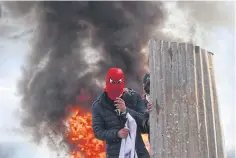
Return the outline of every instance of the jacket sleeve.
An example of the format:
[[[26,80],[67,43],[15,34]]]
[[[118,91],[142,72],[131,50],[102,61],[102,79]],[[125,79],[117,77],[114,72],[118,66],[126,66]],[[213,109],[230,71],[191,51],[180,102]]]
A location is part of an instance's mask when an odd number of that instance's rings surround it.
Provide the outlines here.
[[[146,120],[145,120],[140,128],[141,133],[145,134],[149,134],[150,132],[150,123],[149,118]]]
[[[149,115],[146,111],[146,106],[140,95],[136,93],[137,94],[135,94],[137,98],[137,102],[135,110],[132,109],[127,107],[126,109],[128,114],[129,113],[136,121],[137,125],[142,126],[144,125],[144,121],[145,122],[149,119]]]
[[[114,129],[110,130],[105,129],[104,125],[104,121],[100,114],[100,109],[98,104],[96,103],[95,102],[92,106],[92,126],[95,137],[100,140],[107,141],[112,141],[119,138],[117,134],[118,130]]]
[[[141,133],[148,134],[150,133],[150,126],[149,115],[148,113],[148,118],[144,120],[141,127],[140,128]],[[147,107],[148,101],[145,99],[143,99],[143,101],[145,105],[146,109]]]

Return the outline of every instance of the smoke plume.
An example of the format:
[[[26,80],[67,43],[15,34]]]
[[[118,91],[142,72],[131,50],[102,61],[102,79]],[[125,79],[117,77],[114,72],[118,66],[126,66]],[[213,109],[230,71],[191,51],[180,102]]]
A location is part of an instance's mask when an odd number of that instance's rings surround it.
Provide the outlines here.
[[[157,31],[157,36],[161,39],[180,42],[185,42],[192,43],[215,53],[219,53],[219,48],[221,52],[226,50],[221,47],[227,47],[224,41],[221,40],[221,36],[219,32],[223,31],[227,33],[234,34],[235,26],[235,6],[234,2],[211,1],[203,2],[197,1],[199,2],[190,1],[192,2],[182,1],[177,2],[165,2],[165,17],[167,17],[162,25]]]
[[[45,135],[55,137],[65,132],[61,125],[61,121],[66,115],[66,107],[70,104],[75,104],[81,88],[84,88],[91,92],[95,92],[95,96],[102,91],[102,83],[105,79],[105,74],[110,67],[121,67],[125,74],[126,85],[139,91],[141,90],[141,84],[140,79],[143,72],[145,72],[142,57],[141,50],[147,43],[154,30],[163,19],[162,5],[158,2],[82,2],[78,1],[70,2],[48,2],[18,2],[5,3],[5,7],[12,8],[12,16],[17,17],[24,16],[28,13],[34,15],[36,26],[35,32],[33,38],[34,44],[31,52],[28,57],[28,61],[23,70],[23,77],[20,83],[20,92],[22,95],[22,106],[23,114],[22,125],[31,131],[36,141],[40,141]]]

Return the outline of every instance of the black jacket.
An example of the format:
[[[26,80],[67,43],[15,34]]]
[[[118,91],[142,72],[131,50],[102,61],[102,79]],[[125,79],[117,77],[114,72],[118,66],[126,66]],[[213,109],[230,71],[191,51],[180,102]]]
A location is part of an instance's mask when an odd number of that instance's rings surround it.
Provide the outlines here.
[[[106,150],[107,158],[118,158],[120,149],[121,142],[121,138],[118,137],[117,132],[124,127],[126,120],[125,115],[118,115],[115,110],[114,102],[110,100],[105,92],[92,104],[92,125],[95,136],[97,139],[106,141]],[[136,143],[135,147],[139,158],[148,158],[149,156],[148,152],[142,139],[140,131],[143,125],[143,121],[147,119],[146,109],[145,105],[143,101],[138,93],[130,89],[129,89],[125,92],[124,92],[121,98],[125,101],[126,105],[127,112],[135,119],[138,126],[137,131]]]
[[[144,120],[142,126],[141,125],[142,129],[141,127],[142,133],[149,134],[150,134],[150,124],[149,120],[149,114],[147,114],[148,116],[145,118],[148,118]],[[147,107],[148,101],[146,99],[145,94],[144,97],[143,101],[145,105],[146,109]]]

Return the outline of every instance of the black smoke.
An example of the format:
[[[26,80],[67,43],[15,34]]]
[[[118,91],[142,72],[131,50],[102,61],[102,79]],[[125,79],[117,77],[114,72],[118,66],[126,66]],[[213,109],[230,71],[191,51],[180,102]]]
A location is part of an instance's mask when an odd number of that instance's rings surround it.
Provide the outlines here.
[[[76,98],[81,88],[84,88],[91,92],[96,92],[95,96],[103,90],[93,80],[104,81],[107,70],[111,67],[121,67],[125,73],[126,85],[138,91],[142,89],[141,75],[144,71],[143,55],[140,52],[143,46],[146,45],[153,32],[163,20],[162,2],[148,2],[134,1],[130,2],[126,1],[120,2],[96,2],[92,1],[88,2],[82,1],[53,2],[47,1],[43,2],[15,2],[8,6],[15,16],[24,15],[34,9],[36,13],[35,18],[38,24],[35,33],[33,49],[29,56],[27,63],[23,70],[23,76],[20,82],[20,92],[22,96],[22,104],[23,114],[22,125],[31,131],[35,139],[39,141],[53,131],[55,135],[61,135],[64,131],[60,121],[66,116],[66,106],[69,104],[75,104]],[[92,48],[103,58],[91,66],[85,59],[84,44],[89,43]]]

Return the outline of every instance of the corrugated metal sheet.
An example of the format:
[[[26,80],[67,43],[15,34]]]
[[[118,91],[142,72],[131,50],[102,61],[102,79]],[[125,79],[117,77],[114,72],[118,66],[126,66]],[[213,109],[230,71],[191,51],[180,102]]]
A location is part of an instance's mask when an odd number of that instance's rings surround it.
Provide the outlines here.
[[[213,54],[191,44],[171,42],[167,42],[153,39],[149,43],[149,66],[151,73],[151,96],[153,100],[154,106],[159,106],[161,110],[158,116],[157,116],[155,107],[151,114],[151,156],[153,158],[170,158],[174,157],[183,158],[223,158],[225,157],[224,153],[221,128],[215,84],[214,74],[212,62],[212,58]]]

